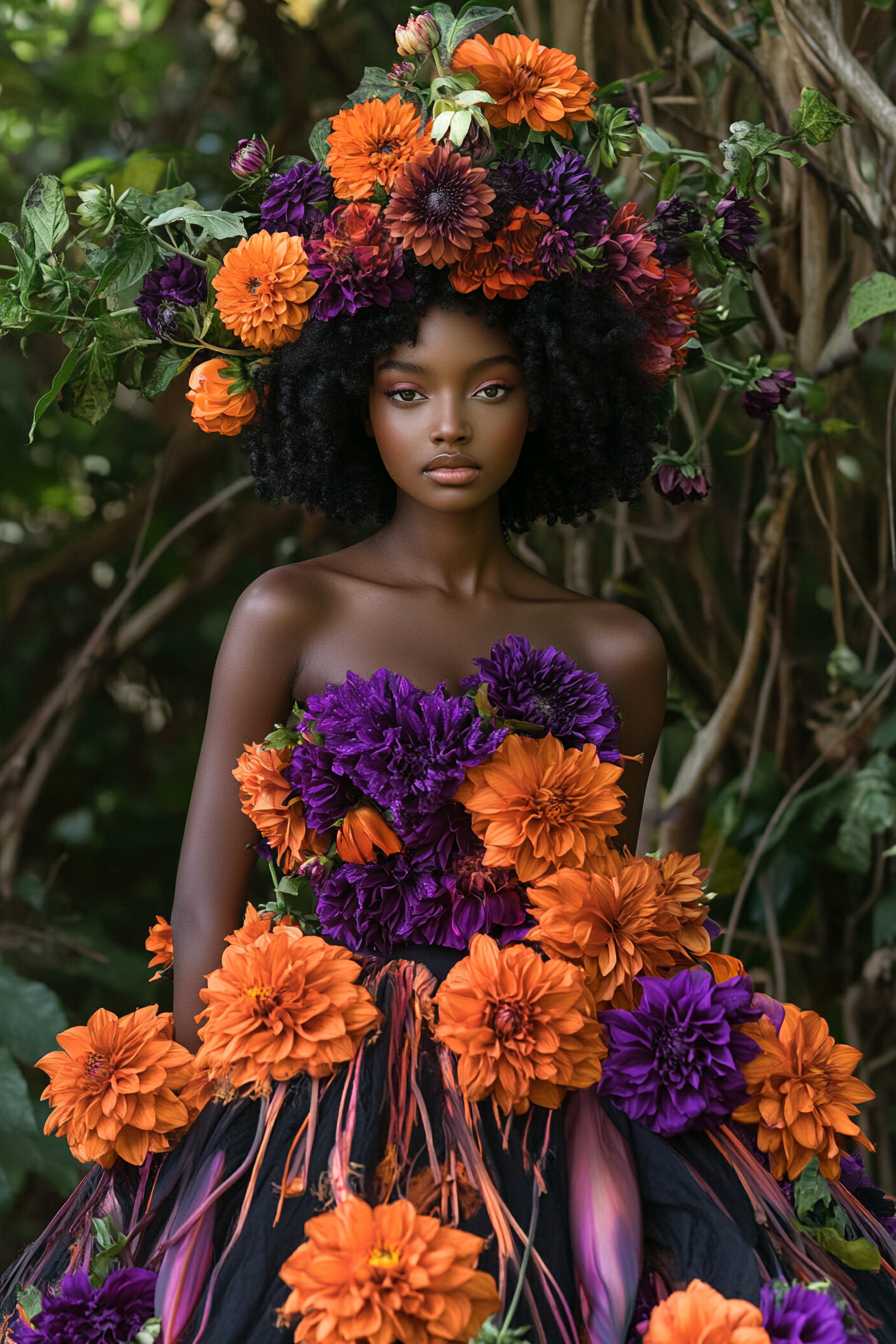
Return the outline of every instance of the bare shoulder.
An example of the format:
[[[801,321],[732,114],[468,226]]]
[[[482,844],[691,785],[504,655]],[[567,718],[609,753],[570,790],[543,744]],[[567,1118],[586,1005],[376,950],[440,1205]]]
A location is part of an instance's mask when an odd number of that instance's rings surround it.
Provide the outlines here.
[[[275,567],[262,573],[244,590],[234,607],[231,623],[246,631],[259,632],[265,630],[278,631],[313,628],[322,613],[332,606],[339,577],[317,559]]]
[[[661,636],[651,621],[632,609],[620,603],[591,599],[583,602],[576,612],[579,640],[591,666],[607,680],[618,680],[632,676],[640,680],[657,680],[665,684],[667,660],[665,646]]]

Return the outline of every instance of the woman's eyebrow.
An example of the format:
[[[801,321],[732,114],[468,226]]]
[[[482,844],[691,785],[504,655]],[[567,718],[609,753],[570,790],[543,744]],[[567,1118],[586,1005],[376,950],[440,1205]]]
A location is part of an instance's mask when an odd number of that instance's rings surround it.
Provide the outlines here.
[[[494,356],[485,358],[469,366],[469,372],[478,372],[498,364],[508,364],[518,368],[520,367],[520,361],[511,355],[503,354]]]
[[[377,367],[377,372],[382,372],[388,370],[392,370],[409,373],[421,374],[426,372],[425,368],[419,365],[394,359],[385,361]]]
[[[423,374],[427,372],[426,367],[416,364],[395,359],[389,359],[378,365],[376,372],[396,371],[414,374]],[[495,356],[487,357],[468,366],[468,372],[478,372],[499,364],[508,364],[520,368],[519,362],[514,356],[501,354]]]

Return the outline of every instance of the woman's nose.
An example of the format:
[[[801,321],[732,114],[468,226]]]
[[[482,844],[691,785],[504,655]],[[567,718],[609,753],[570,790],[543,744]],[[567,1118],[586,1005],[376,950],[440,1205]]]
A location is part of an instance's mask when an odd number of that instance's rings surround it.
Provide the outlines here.
[[[470,437],[470,427],[465,414],[465,406],[454,397],[444,397],[436,401],[436,412],[430,434],[431,442],[450,446],[468,441]]]

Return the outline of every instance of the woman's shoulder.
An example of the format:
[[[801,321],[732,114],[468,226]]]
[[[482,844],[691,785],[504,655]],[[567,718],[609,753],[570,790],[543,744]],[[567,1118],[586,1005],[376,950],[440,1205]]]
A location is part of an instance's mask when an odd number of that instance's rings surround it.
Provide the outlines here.
[[[329,563],[330,557],[321,557],[278,566],[263,572],[243,591],[234,606],[232,624],[255,628],[301,628],[306,630],[324,615],[331,615],[346,581],[339,567]]]

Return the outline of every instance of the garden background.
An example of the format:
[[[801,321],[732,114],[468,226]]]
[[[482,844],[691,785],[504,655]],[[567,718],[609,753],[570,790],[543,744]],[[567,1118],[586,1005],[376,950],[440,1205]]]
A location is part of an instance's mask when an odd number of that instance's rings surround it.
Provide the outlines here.
[[[659,766],[651,781],[644,845],[704,850],[717,917],[760,987],[825,1014],[835,1035],[866,1052],[859,1071],[879,1092],[866,1117],[881,1185],[893,1190],[896,1120],[896,541],[893,524],[896,263],[896,34],[888,0],[551,0],[518,0],[520,27],[576,55],[601,86],[620,81],[611,102],[638,108],[648,131],[604,178],[615,199],[638,199],[647,215],[688,176],[680,151],[709,154],[722,171],[719,144],[741,120],[783,131],[805,85],[819,89],[854,120],[830,143],[807,150],[804,169],[777,157],[765,188],[753,290],[733,289],[721,351],[738,364],[753,354],[813,378],[799,407],[766,423],[751,420],[711,366],[680,384],[671,437],[682,451],[696,439],[713,487],[707,503],[672,507],[649,489],[631,506],[610,507],[582,529],[537,527],[517,543],[524,558],[574,588],[623,601],[646,613],[663,631],[670,654],[670,697]],[[191,422],[180,379],[150,404],[120,385],[108,417],[94,426],[49,408],[28,445],[32,410],[65,356],[59,340],[8,336],[0,348],[0,585],[3,623],[0,706],[0,1265],[42,1227],[78,1175],[64,1142],[43,1137],[42,1075],[29,1067],[62,1028],[104,1005],[119,1013],[156,1000],[170,1007],[170,984],[149,982],[142,939],[157,913],[167,916],[215,655],[235,597],[262,569],[334,550],[350,539],[323,519],[254,501],[239,440],[202,434]],[[86,177],[152,192],[173,172],[213,208],[231,188],[227,157],[238,138],[261,132],[283,152],[304,153],[313,124],[336,111],[367,65],[392,65],[394,25],[407,19],[405,0],[19,0],[0,7],[0,218],[17,222],[22,195],[38,173],[57,173],[70,186]],[[852,329],[848,320],[851,287],[874,271],[877,316]]]

